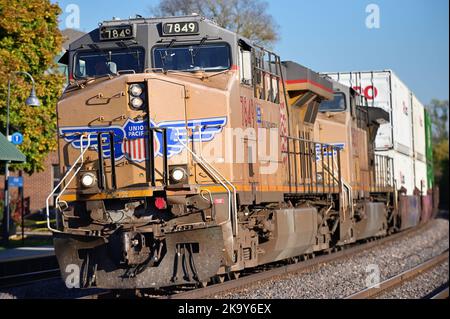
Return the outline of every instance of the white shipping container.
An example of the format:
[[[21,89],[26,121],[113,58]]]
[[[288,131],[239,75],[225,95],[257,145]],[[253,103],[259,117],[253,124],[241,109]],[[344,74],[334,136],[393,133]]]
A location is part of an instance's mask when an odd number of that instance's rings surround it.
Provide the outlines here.
[[[377,152],[381,155],[384,155],[393,158],[394,166],[394,177],[398,191],[403,187],[407,190],[406,195],[413,195],[415,187],[415,178],[414,161],[412,157],[403,154],[399,152],[394,150],[384,151]]]
[[[416,159],[414,161],[415,181],[415,186],[418,190],[422,192],[422,195],[427,195],[427,167],[426,163]]]
[[[383,151],[392,149],[409,156],[413,156],[413,140],[412,117],[411,92],[407,87],[391,70],[385,71],[363,72],[325,73],[333,79],[346,85],[352,87],[366,97],[370,106],[379,107],[387,111],[390,115],[390,123],[381,125],[376,138],[375,145],[377,151]]]
[[[414,144],[414,158],[422,162],[426,162],[426,148],[425,127],[424,112],[424,108],[423,104],[419,101],[415,95],[412,95],[413,122]]]

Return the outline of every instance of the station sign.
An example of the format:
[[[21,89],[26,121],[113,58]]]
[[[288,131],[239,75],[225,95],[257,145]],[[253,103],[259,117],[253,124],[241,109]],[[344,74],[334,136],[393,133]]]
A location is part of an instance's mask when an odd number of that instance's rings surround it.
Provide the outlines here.
[[[13,134],[7,139],[13,144],[16,145],[20,145],[22,144],[24,139],[22,134],[18,132],[17,132]]]
[[[16,187],[18,188],[23,187],[23,177],[19,177],[21,176],[17,177],[8,177],[8,186],[11,187]]]

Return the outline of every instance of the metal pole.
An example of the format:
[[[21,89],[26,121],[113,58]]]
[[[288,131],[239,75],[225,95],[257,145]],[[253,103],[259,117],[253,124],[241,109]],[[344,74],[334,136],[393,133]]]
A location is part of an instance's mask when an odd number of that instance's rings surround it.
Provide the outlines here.
[[[26,245],[25,244],[24,229],[24,186],[22,183],[22,185],[19,189],[20,196],[21,210],[21,234],[22,246]],[[20,169],[19,176],[23,178],[23,173]],[[22,182],[23,184],[23,180],[22,178]]]
[[[10,223],[10,216],[9,193],[9,185],[8,181],[9,177],[9,161],[5,161],[5,175],[4,198],[4,205],[3,228],[3,240],[6,247],[9,243]],[[11,78],[9,75],[8,80],[7,107],[6,130],[6,137],[9,141],[9,135],[10,113],[10,106],[11,84]],[[18,74],[23,74],[30,78],[32,82],[32,93],[35,89],[35,82],[33,77],[27,72],[19,71],[10,73],[15,75]]]
[[[9,211],[9,187],[8,183],[9,175],[9,163],[7,160],[5,163],[5,175],[4,196],[4,200],[3,223],[3,238],[4,244],[6,247],[9,243],[10,220]],[[9,77],[8,81],[7,104],[7,108],[6,131],[6,137],[8,140],[9,134],[9,123],[10,101],[11,80]]]

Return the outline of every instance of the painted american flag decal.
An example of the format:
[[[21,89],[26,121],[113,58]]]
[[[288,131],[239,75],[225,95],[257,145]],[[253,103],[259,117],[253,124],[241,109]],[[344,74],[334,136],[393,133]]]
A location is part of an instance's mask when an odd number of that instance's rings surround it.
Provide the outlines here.
[[[122,143],[122,151],[127,159],[132,161],[141,162],[148,158],[148,154],[149,154],[147,146],[147,140],[143,138],[140,139],[126,140]]]
[[[124,126],[92,127],[65,127],[59,129],[60,134],[73,148],[80,149],[81,145],[80,136],[84,133],[88,133],[91,139],[90,148],[97,150],[98,146],[97,139],[98,134],[102,134],[104,140],[102,150],[105,158],[109,158],[111,153],[109,132],[114,132],[114,141],[115,157],[116,161],[125,158],[133,162],[144,162],[149,156],[149,149],[147,133],[147,124],[145,120],[139,121],[135,121],[128,119]],[[216,135],[222,131],[227,122],[227,117],[198,119],[185,121],[181,120],[177,121],[168,121],[157,123],[150,121],[151,127],[166,128],[168,140],[167,143],[167,154],[169,158],[183,152],[183,148],[179,140],[186,142],[187,136],[187,128],[193,129],[193,134],[189,139],[196,142],[208,142],[214,139]],[[162,142],[163,138],[161,133],[155,133],[154,137],[154,149],[155,157],[162,156],[163,150]],[[83,139],[83,147],[87,147],[88,143],[87,139]]]

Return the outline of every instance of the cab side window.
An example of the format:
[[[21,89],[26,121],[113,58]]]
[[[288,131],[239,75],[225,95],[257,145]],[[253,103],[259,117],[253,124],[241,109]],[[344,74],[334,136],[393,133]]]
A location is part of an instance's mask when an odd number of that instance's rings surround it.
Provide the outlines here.
[[[252,47],[243,40],[241,39],[238,43],[238,55],[240,80],[243,85],[253,86],[255,98],[278,104],[280,103],[280,88],[281,74],[280,65],[281,63],[279,57],[273,53],[257,46]]]
[[[240,79],[241,83],[247,85],[251,86],[253,85],[252,62],[252,48],[245,43],[244,41],[240,41],[239,44],[239,60],[238,58],[239,64],[239,69]]]

